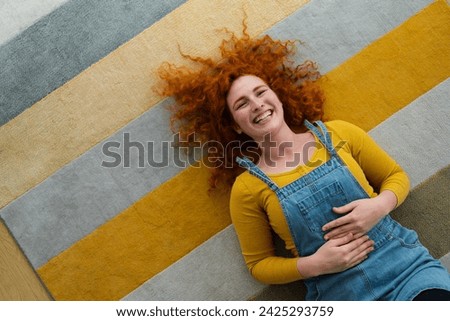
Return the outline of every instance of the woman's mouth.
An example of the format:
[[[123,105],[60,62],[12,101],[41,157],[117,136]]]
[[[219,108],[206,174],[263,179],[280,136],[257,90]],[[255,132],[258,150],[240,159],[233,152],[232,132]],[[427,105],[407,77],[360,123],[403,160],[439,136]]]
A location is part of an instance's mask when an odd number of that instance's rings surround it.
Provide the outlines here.
[[[268,120],[271,115],[272,117],[273,112],[272,110],[268,110],[263,113],[259,115],[255,118],[254,118],[253,122],[257,124],[258,124],[265,121],[266,120]]]

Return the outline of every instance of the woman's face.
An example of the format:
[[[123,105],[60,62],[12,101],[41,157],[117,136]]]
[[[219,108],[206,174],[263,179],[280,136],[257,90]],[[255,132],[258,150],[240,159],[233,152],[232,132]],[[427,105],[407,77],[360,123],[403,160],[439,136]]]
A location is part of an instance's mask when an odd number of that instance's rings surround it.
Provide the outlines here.
[[[227,104],[236,124],[235,130],[239,132],[243,132],[257,141],[261,141],[265,134],[272,133],[281,127],[284,121],[282,104],[275,93],[271,89],[263,80],[258,77],[251,75],[247,75],[237,78],[231,85],[227,98]]]

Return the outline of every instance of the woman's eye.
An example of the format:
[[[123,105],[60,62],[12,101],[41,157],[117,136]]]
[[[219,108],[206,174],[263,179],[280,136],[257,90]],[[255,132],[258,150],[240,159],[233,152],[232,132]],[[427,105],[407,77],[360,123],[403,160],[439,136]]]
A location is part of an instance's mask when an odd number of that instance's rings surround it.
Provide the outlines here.
[[[262,96],[266,91],[267,90],[262,90],[257,92],[257,96]]]
[[[236,109],[238,109],[245,106],[247,103],[248,102],[244,101],[240,103],[236,106]]]

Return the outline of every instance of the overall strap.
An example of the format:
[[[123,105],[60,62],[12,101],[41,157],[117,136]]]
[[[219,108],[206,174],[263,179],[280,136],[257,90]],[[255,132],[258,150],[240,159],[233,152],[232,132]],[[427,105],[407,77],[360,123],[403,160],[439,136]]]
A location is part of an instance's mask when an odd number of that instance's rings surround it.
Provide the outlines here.
[[[332,156],[337,156],[337,153],[333,145],[332,140],[330,136],[328,131],[322,121],[315,121],[314,124],[317,124],[320,129],[320,130],[315,126],[312,124],[307,120],[304,121],[305,126],[315,134],[324,146],[325,146]]]
[[[245,168],[253,175],[260,179],[264,182],[269,186],[271,190],[277,193],[281,190],[280,189],[264,172],[251,161],[246,157],[242,158],[238,157],[236,157],[236,161],[240,166]]]

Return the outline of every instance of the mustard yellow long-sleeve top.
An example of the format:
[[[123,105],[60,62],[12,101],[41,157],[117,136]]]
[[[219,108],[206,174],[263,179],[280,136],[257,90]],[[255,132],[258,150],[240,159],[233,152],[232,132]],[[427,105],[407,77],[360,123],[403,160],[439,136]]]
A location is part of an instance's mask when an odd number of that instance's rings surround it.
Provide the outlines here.
[[[250,273],[259,281],[270,284],[279,284],[291,282],[302,279],[297,267],[297,257],[302,254],[297,252],[280,204],[276,195],[264,182],[247,171],[237,177],[231,192],[230,207],[232,222],[237,233],[244,258]],[[368,134],[358,127],[347,122],[335,120],[325,123],[338,154],[369,196],[374,197],[383,190],[391,190],[397,197],[397,206],[403,202],[409,191],[409,179],[401,167],[383,150],[376,143]],[[278,174],[268,174],[269,178],[280,187],[285,186],[314,169],[310,164],[322,164],[329,159],[329,153],[316,137],[317,147],[308,164],[299,166],[292,170]],[[276,256],[272,237],[272,229],[285,243],[286,249],[293,253],[294,258],[288,258]]]

